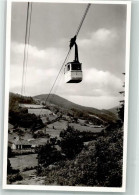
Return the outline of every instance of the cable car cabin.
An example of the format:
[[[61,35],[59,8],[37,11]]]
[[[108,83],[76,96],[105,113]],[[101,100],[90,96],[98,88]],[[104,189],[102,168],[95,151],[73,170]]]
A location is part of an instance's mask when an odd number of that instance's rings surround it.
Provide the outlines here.
[[[68,62],[65,66],[65,82],[68,83],[78,83],[82,81],[82,65],[79,61],[78,54],[78,47],[76,43],[76,36],[72,38],[70,42],[70,50],[74,45],[75,47],[75,58],[73,62]]]
[[[68,83],[78,83],[82,81],[82,64],[80,62],[74,61],[72,62],[68,62],[65,66],[65,82]]]

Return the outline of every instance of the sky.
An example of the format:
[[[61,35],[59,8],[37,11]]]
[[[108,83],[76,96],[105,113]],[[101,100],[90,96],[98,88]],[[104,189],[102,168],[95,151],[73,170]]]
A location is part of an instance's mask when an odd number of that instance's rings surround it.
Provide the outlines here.
[[[82,64],[83,70],[83,80],[81,83],[73,84],[67,84],[64,80],[64,70],[62,70],[57,82],[52,92],[73,102],[82,105],[102,109],[108,109],[119,105],[119,101],[123,98],[118,92],[121,91],[124,80],[123,72],[125,72],[125,58],[126,24],[126,5],[102,4],[92,4],[89,10],[79,34],[77,41],[79,52],[79,60]],[[70,39],[75,35],[83,14],[86,8],[87,4],[65,3],[34,3],[32,5],[32,14],[30,36],[28,55],[28,63],[26,75],[25,95],[32,96],[42,94],[48,94],[59,71],[67,53]],[[10,91],[17,93],[21,93],[23,61],[25,32],[26,14],[27,6],[27,2],[14,2],[12,5],[11,28],[11,47],[10,70]],[[74,59],[74,49],[73,49],[68,60],[71,61]]]

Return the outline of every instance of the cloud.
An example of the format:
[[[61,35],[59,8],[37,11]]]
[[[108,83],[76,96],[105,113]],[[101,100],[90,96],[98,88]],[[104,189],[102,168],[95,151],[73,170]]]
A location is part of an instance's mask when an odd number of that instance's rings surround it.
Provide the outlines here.
[[[90,107],[101,109],[106,108],[104,109],[109,109],[119,105],[119,101],[122,99],[119,97],[103,96],[98,97],[90,96],[68,96],[70,95],[66,96],[66,95],[62,97],[65,98],[69,100],[70,101],[72,101],[77,104]]]
[[[81,63],[82,61],[84,67],[88,68],[88,69],[92,67],[96,69],[104,71],[108,71],[113,74],[120,78],[122,78],[122,72],[125,72],[125,46],[123,49],[123,44],[120,39],[120,34],[117,29],[100,28],[95,31],[88,34],[87,38],[79,39],[77,40],[79,51],[79,58]]]
[[[43,50],[31,45],[27,45],[26,47],[28,51],[28,64],[31,68],[31,66],[38,68],[45,69],[52,67],[55,67],[57,70],[58,68],[58,66],[62,63],[64,52],[62,48],[55,48],[51,47],[43,49]],[[22,66],[24,53],[24,44],[22,43],[12,42],[11,47],[11,64],[18,65]]]
[[[63,61],[64,52],[61,48],[57,49],[58,48],[47,48],[43,50],[40,49],[29,44],[28,49],[28,65],[26,71],[26,88],[28,92],[30,95],[38,93],[48,93],[53,82],[60,68]],[[10,78],[10,89],[11,91],[15,91],[20,94],[21,88],[22,78],[23,64],[24,48],[24,44],[15,42],[14,41],[11,45],[11,57]]]
[[[63,95],[80,96],[88,96],[97,97],[106,96],[117,97],[119,96],[119,92],[122,88],[122,80],[117,77],[109,72],[107,71],[102,71],[92,68],[90,69],[83,70],[83,80],[81,83],[75,84],[66,84],[65,85],[64,80],[60,83],[59,84],[59,88],[58,93],[62,94]]]
[[[115,63],[112,59],[116,58],[111,55],[111,51],[113,50],[113,44],[116,44],[117,36],[116,31],[102,28],[92,33],[88,39],[79,39],[79,54],[81,57],[81,61],[83,64],[83,82],[76,84],[66,84],[64,81],[64,75],[62,69],[61,75],[56,84],[52,93],[56,93],[61,96],[65,97],[69,96],[70,100],[80,104],[84,104],[91,106],[90,102],[90,98],[94,99],[94,100],[103,102],[104,97],[104,104],[106,104],[106,100],[108,100],[108,105],[112,104],[112,99],[114,100],[113,105],[115,105],[116,100],[120,97],[118,92],[121,91],[122,81],[115,73],[116,67]],[[26,95],[35,95],[45,93],[49,93],[50,90],[63,62],[63,60],[66,54],[61,44],[58,48],[49,47],[44,49],[40,49],[34,46],[30,45],[28,47],[28,64],[26,76]],[[10,86],[10,90],[19,94],[21,90],[22,76],[23,56],[24,52],[24,44],[15,42],[12,42],[11,47],[11,63]],[[69,61],[73,59],[72,52]],[[108,54],[106,57],[106,51]],[[96,102],[97,108],[98,106]],[[95,99],[98,98],[98,100]],[[104,106],[107,107],[107,105]]]
[[[107,71],[103,71],[92,68],[87,71],[85,69],[84,74],[84,81],[87,83],[92,83],[92,85],[96,87],[98,89],[103,89],[103,91],[106,90],[111,94],[112,94],[116,91],[120,89],[122,85],[122,83],[121,79],[120,79],[111,73]]]
[[[100,45],[102,47],[107,47],[114,46],[114,45],[118,39],[118,34],[116,30],[115,29],[111,29],[101,28],[95,31],[96,32],[89,33],[89,37],[84,39],[79,40],[79,43],[81,47],[99,47],[100,49]]]
[[[99,29],[95,32],[93,33],[91,37],[95,39],[97,41],[101,42],[105,42],[113,40],[116,40],[118,37],[117,33],[114,29],[110,29],[102,28],[100,29]]]

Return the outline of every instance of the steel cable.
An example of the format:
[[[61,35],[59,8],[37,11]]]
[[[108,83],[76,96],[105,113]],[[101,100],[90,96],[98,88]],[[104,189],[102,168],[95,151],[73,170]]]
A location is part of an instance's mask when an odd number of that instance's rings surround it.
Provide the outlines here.
[[[45,105],[52,91],[59,76],[61,71],[62,70],[65,63],[70,53],[72,48],[70,48],[66,57],[60,69],[60,71],[59,71],[57,76],[52,86],[52,88],[51,88],[49,93],[47,97],[46,96]],[[92,4],[88,4],[86,8],[85,12],[82,18],[80,23],[76,32],[76,36],[75,34],[76,38],[77,38],[78,35],[83,23],[89,9],[91,5]]]

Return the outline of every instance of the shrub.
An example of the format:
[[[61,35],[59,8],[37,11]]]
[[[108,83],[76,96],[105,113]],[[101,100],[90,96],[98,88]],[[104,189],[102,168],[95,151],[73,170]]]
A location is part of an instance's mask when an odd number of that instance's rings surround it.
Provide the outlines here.
[[[79,132],[74,130],[72,127],[68,127],[68,129],[63,131],[60,133],[61,141],[60,145],[63,153],[68,157],[66,158],[72,159],[79,153],[80,153],[83,148],[83,142],[79,135]]]
[[[7,176],[7,183],[11,183],[22,180],[23,178],[19,173],[18,174],[10,175]]]
[[[37,166],[31,167],[33,166],[29,167],[25,167],[23,170],[23,171],[27,171],[32,170],[37,168]]]
[[[11,164],[9,158],[7,161],[7,174],[11,174],[12,173],[12,169]]]
[[[12,157],[13,155],[11,147],[8,146],[8,158]]]
[[[9,111],[9,123],[14,124],[12,125],[20,126],[26,128],[31,128],[35,130],[39,129],[40,128],[44,127],[44,126],[41,119],[34,114],[25,113],[23,112],[22,114],[22,110],[19,109],[18,112],[13,111]]]
[[[42,146],[38,149],[38,164],[44,167],[47,167],[49,165],[62,159],[61,153],[58,151],[57,150],[52,144],[48,143],[46,145]]]
[[[70,160],[64,161],[64,163],[59,162],[56,168],[48,172],[47,171],[47,176],[45,180],[45,184],[52,184],[54,183],[58,185],[73,185],[71,186],[79,185],[83,186],[114,187],[121,187],[122,185],[122,168],[123,146],[123,132],[122,128],[120,129],[113,129],[113,132],[106,134],[105,132],[105,136],[99,138],[94,142],[90,143],[89,146],[87,146],[78,154],[74,160]]]
[[[7,174],[15,174],[19,173],[19,169],[13,169],[11,166],[10,160],[8,158],[7,163]]]

